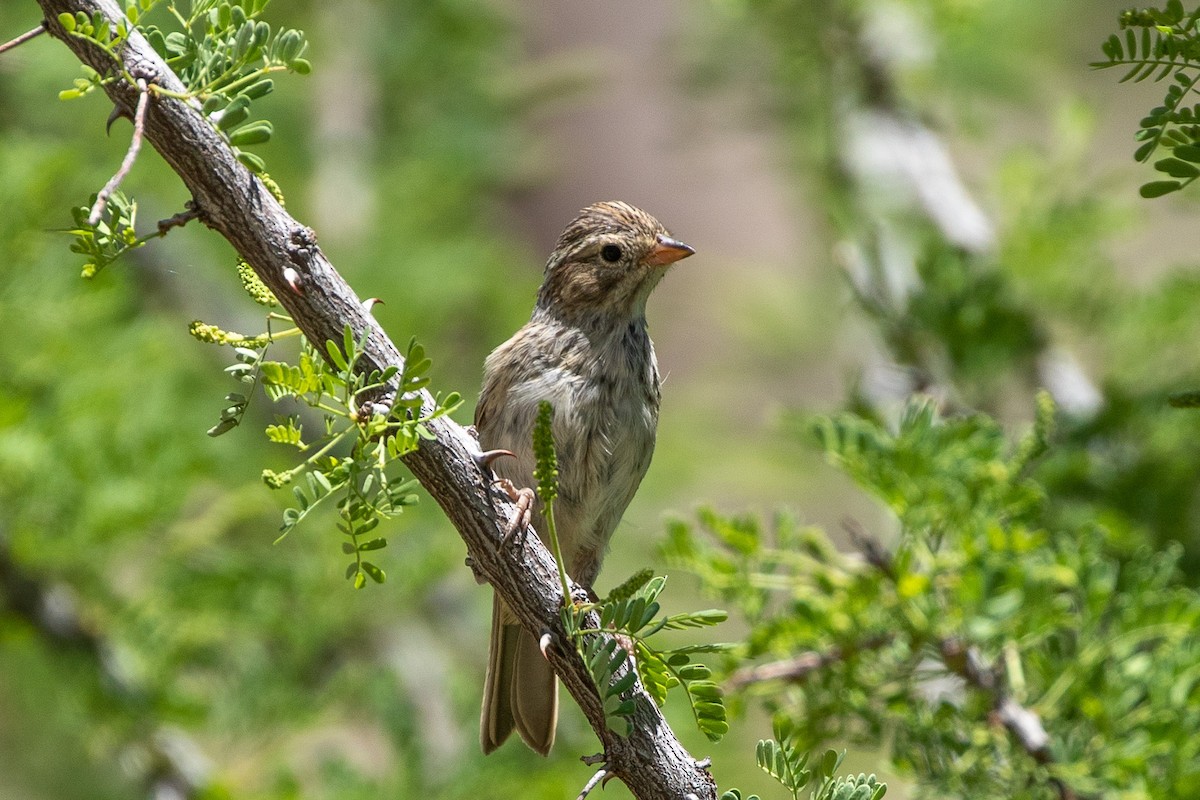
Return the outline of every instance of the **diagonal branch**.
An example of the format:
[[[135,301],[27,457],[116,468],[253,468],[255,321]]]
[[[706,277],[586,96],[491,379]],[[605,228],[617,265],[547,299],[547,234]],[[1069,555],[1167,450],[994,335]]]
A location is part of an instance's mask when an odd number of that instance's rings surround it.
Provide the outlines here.
[[[86,64],[112,79],[103,86],[119,113],[133,114],[141,93],[119,75],[135,75],[164,90],[145,114],[145,137],[185,183],[202,214],[201,220],[228,240],[278,298],[311,342],[341,341],[347,324],[356,340],[366,341],[359,368],[368,371],[404,364],[400,352],[319,248],[315,233],[289,215],[253,174],[238,161],[226,141],[204,117],[196,99],[183,100],[187,89],[137,30],[114,50],[122,69],[115,69],[114,57],[85,39],[67,34],[57,22],[59,13],[100,15],[115,26],[122,15],[114,0],[37,0],[45,15],[47,30]],[[632,695],[636,705],[633,732],[625,739],[607,729],[601,702],[586,665],[568,641],[558,616],[562,596],[553,559],[537,537],[530,535],[524,548],[498,546],[515,507],[477,464],[478,444],[465,428],[444,417],[426,423],[433,438],[403,460],[448,517],[464,541],[475,569],[488,580],[525,628],[539,637],[549,631],[555,644],[547,649],[548,659],[604,745],[607,772],[621,779],[636,797],[649,800],[694,796],[699,800],[716,797],[715,781],[680,744],[651,698],[637,685]],[[423,410],[433,411],[433,397],[422,391]]]

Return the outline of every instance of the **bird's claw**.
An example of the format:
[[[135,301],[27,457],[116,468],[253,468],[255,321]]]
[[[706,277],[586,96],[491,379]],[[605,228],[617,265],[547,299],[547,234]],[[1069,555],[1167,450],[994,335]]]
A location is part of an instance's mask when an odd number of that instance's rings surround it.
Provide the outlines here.
[[[505,492],[511,501],[516,504],[516,510],[501,539],[501,544],[505,544],[518,532],[525,533],[530,525],[532,508],[535,497],[534,491],[527,487],[518,489],[507,478],[499,478],[493,483]]]
[[[505,449],[493,449],[495,450],[481,451],[474,456],[477,463],[484,468],[489,468],[493,461],[502,457],[516,457],[512,451]]]

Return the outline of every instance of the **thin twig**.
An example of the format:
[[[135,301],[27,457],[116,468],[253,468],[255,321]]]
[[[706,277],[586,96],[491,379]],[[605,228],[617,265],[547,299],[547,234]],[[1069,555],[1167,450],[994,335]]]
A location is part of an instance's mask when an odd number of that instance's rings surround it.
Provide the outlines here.
[[[733,672],[727,683],[731,690],[741,689],[753,684],[770,681],[785,681],[793,683],[802,683],[813,673],[859,652],[880,649],[895,639],[892,634],[880,633],[848,646],[834,646],[827,652],[808,651],[791,658],[743,668]]]
[[[1025,751],[1041,764],[1047,764],[1052,760],[1049,750],[1050,739],[1037,714],[1024,707],[1009,696],[1002,684],[999,670],[987,667],[976,649],[955,638],[945,638],[938,643],[944,664],[971,686],[993,697],[993,712],[998,720],[1017,740]]]
[[[95,226],[99,221],[109,199],[131,169],[139,151],[143,140],[146,110],[148,103],[149,93],[146,80],[138,77],[136,85],[139,91],[139,95],[134,117],[134,131],[129,148],[118,170],[100,191],[88,217],[89,225]]]
[[[165,236],[169,230],[175,227],[182,227],[192,220],[199,218],[202,213],[198,205],[194,200],[190,200],[185,205],[185,211],[176,214],[170,217],[159,221],[157,227],[159,236]]]
[[[37,37],[46,31],[44,23],[40,23],[37,27],[11,40],[0,45],[0,54],[1,54]]]
[[[584,800],[591,791],[604,779],[607,774],[607,770],[601,767],[589,780],[585,785],[575,800]]]
[[[844,519],[842,525],[852,542],[862,553],[866,561],[894,583],[897,578],[890,555],[878,540],[871,536],[857,520],[851,519]]]

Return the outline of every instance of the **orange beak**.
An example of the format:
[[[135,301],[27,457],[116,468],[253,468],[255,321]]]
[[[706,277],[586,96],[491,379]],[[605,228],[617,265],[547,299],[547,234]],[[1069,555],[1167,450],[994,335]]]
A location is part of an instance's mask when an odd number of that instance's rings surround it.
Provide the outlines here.
[[[679,241],[660,234],[657,238],[657,243],[643,261],[644,264],[652,266],[666,266],[694,254],[695,249]]]

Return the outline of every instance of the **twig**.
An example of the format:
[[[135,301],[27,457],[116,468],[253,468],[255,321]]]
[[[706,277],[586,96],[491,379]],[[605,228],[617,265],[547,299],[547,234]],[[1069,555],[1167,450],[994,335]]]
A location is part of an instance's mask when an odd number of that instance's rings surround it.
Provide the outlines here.
[[[189,200],[185,205],[185,211],[176,214],[170,217],[159,221],[157,227],[159,236],[165,236],[169,230],[175,227],[182,227],[190,221],[200,217],[202,213],[197,203],[193,200]]]
[[[5,52],[33,39],[46,32],[45,23],[40,23],[37,27],[11,40],[0,45],[0,54]]]
[[[990,695],[993,699],[994,713],[997,719],[1017,740],[1025,751],[1041,764],[1046,764],[1052,761],[1049,749],[1050,739],[1037,714],[1027,709],[1010,697],[1003,687],[999,669],[987,667],[976,649],[955,638],[944,638],[938,643],[943,662],[956,674],[963,678],[969,685]]]
[[[845,659],[858,652],[880,649],[892,641],[895,637],[889,633],[881,633],[867,638],[860,642],[846,647],[834,646],[827,652],[808,651],[791,658],[735,670],[727,681],[730,690],[741,689],[753,684],[770,681],[785,681],[793,683],[802,683],[814,672]]]
[[[138,78],[136,82],[139,94],[133,121],[134,131],[129,148],[118,170],[100,191],[88,217],[89,225],[95,226],[99,221],[110,197],[131,169],[141,146],[144,134],[145,118],[149,95],[146,79]]]
[[[606,768],[600,768],[583,787],[576,800],[584,800],[587,796],[608,774]]]
[[[894,583],[897,579],[891,557],[879,541],[866,532],[865,528],[855,519],[844,519],[842,525],[852,542],[862,553],[866,561]]]

